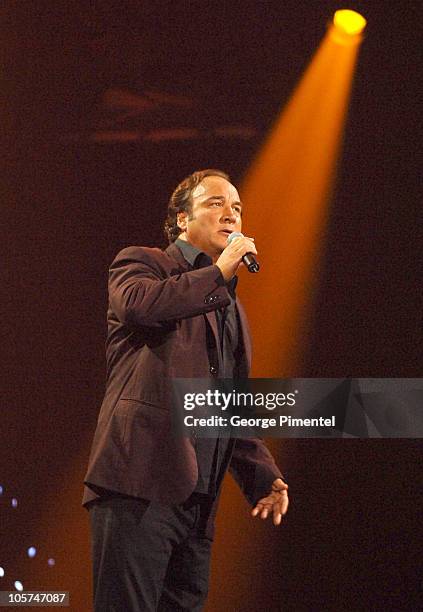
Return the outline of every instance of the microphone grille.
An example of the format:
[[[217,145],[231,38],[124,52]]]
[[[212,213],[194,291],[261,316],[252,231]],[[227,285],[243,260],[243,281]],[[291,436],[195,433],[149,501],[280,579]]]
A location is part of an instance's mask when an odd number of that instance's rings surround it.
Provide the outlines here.
[[[233,232],[228,236],[227,241],[228,246],[235,238],[239,237],[243,237],[243,234],[240,232]]]

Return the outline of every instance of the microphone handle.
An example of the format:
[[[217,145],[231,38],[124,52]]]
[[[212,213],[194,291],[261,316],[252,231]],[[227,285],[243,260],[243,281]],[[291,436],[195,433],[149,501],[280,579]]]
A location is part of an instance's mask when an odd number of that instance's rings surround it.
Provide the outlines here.
[[[242,260],[249,272],[254,273],[258,272],[260,268],[259,264],[252,253],[246,253],[242,258]]]

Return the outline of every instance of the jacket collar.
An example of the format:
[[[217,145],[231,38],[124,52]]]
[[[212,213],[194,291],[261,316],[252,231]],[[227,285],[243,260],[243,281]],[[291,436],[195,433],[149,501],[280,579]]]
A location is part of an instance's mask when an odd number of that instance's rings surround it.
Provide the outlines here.
[[[164,251],[173,259],[185,270],[189,270],[191,265],[187,262],[182,253],[175,243],[173,241]]]

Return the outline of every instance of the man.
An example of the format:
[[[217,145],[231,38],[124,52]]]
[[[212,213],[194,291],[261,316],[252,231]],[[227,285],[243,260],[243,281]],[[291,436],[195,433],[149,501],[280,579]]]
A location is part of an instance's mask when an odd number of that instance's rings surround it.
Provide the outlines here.
[[[224,473],[229,469],[253,507],[252,516],[273,516],[274,525],[279,525],[288,507],[287,486],[264,443],[258,439],[213,439],[177,437],[171,431],[171,378],[247,377],[250,364],[250,340],[245,314],[235,295],[236,273],[246,252],[257,253],[253,239],[241,236],[227,244],[228,235],[241,230],[242,205],[237,191],[225,173],[217,170],[205,170],[193,173],[179,185],[171,196],[166,224],[170,246],[164,250],[130,246],[119,253],[110,267],[107,353],[108,377],[106,393],[100,413],[85,481],[84,503],[90,510],[92,532],[95,611],[106,612],[201,610],[207,596],[210,554],[215,514]]]

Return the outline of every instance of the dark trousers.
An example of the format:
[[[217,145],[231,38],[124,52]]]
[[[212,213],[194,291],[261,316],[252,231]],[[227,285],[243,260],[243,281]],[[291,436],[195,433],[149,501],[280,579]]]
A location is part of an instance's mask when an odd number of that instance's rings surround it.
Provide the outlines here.
[[[90,506],[90,516],[92,539],[94,594],[94,612],[201,611],[207,596],[211,547],[212,541],[205,536],[204,529],[210,510],[210,503],[205,503],[194,496],[182,505],[169,506],[125,496],[113,496],[97,500]]]

